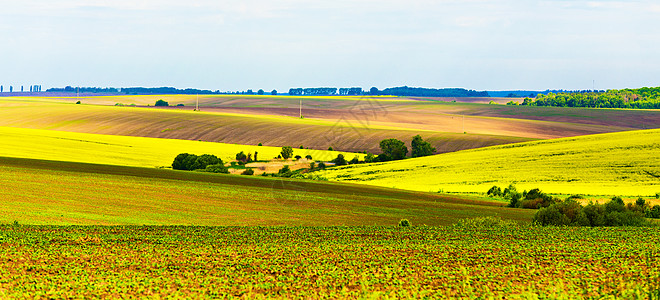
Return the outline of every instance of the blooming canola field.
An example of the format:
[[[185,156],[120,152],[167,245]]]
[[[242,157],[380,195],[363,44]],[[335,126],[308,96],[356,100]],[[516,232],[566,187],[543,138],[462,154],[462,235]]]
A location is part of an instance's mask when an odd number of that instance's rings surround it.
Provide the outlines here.
[[[503,188],[514,183],[520,190],[525,189],[539,188],[548,193],[567,194],[649,196],[660,192],[660,130],[653,129],[529,142],[510,145],[497,146],[384,163],[347,166],[326,171],[323,175],[332,180],[390,187],[412,190],[475,193],[484,193],[495,184]]]

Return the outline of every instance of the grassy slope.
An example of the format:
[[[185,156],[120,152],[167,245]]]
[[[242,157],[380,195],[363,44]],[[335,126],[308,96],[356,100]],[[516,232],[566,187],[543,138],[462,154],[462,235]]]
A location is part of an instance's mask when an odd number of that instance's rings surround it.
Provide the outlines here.
[[[481,216],[499,216],[525,222],[531,219],[532,211],[501,208],[501,202],[480,199],[398,190],[341,183],[300,181],[272,178],[224,175],[156,169],[0,157],[0,200],[0,223],[16,221],[29,224],[113,224],[256,225],[394,225],[402,218],[408,218],[415,224],[441,225],[454,223],[457,219]]]
[[[336,150],[359,152],[365,150],[373,152],[379,151],[378,144],[381,140],[394,137],[409,142],[414,135],[422,133],[424,137],[434,141],[439,151],[446,152],[472,148],[527,141],[531,138],[496,135],[452,133],[423,129],[397,127],[396,122],[377,125],[344,118],[320,120],[314,119],[300,119],[295,117],[185,111],[124,107],[64,104],[37,99],[31,100],[19,100],[5,99],[0,101],[0,126],[4,126],[90,133],[209,141],[226,143],[279,146],[289,145],[295,147],[301,145],[314,149],[327,149],[331,146]]]
[[[275,147],[229,144],[182,140],[92,134],[46,130],[5,127],[0,127],[0,136],[3,140],[0,144],[0,156],[92,163],[144,167],[154,167],[171,166],[172,161],[179,153],[208,154],[213,154],[226,161],[235,159],[236,153],[243,151],[249,153],[259,152],[258,159],[272,159],[280,153],[281,148]],[[346,157],[351,158],[357,154],[343,152],[301,149],[294,149],[294,155],[306,156],[311,154],[313,159],[324,160],[329,160],[336,157],[338,153],[343,153]]]
[[[493,185],[505,186],[513,182],[522,189],[540,188],[549,193],[608,195],[653,195],[660,190],[660,129],[605,134],[491,147],[394,162],[343,167],[325,172],[325,176],[332,180],[344,181],[422,191],[480,192],[484,192]]]

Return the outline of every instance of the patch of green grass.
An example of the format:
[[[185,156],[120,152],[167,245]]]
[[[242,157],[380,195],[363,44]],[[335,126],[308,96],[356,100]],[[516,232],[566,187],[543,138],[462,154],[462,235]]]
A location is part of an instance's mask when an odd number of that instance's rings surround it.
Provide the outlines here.
[[[309,226],[332,225],[379,225],[396,224],[401,218],[407,218],[414,224],[440,225],[453,223],[456,219],[474,216],[497,216],[525,223],[530,222],[533,211],[503,208],[504,203],[487,199],[398,190],[341,183],[205,173],[144,168],[11,158],[0,158],[0,200],[0,222],[18,221],[25,224],[139,224],[162,225],[302,225]]]

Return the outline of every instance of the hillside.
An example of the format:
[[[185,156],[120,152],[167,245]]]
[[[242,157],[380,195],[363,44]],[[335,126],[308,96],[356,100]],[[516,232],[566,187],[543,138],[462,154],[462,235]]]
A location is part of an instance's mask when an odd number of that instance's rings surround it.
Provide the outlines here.
[[[497,216],[528,223],[533,213],[529,211],[501,208],[504,203],[476,198],[450,196],[433,193],[414,192],[341,183],[290,180],[252,176],[240,176],[143,168],[0,157],[0,197],[6,205],[0,206],[0,223],[18,222],[24,224],[85,224],[218,225],[306,225],[328,226],[337,225],[395,225],[401,218],[407,218],[415,224],[444,225],[455,223],[457,219],[480,216]]]
[[[605,134],[533,142],[476,149],[387,163],[348,166],[326,171],[323,175],[332,180],[343,181],[421,191],[470,192],[485,192],[493,185],[505,187],[514,182],[521,189],[541,188],[544,192],[564,194],[617,195],[648,196],[660,192],[660,129],[646,130]]]
[[[255,145],[259,143],[270,146],[303,146],[311,149],[326,150],[331,147],[336,150],[355,152],[369,151],[375,153],[379,151],[378,144],[383,139],[396,138],[409,142],[413,136],[420,134],[434,142],[439,151],[446,152],[533,140],[532,138],[512,136],[494,132],[487,134],[446,131],[446,126],[435,129],[433,125],[405,124],[382,114],[366,116],[363,110],[317,109],[305,108],[311,114],[303,119],[298,118],[299,110],[295,108],[295,116],[283,115],[268,111],[254,111],[270,104],[255,101],[256,108],[244,107],[247,103],[241,102],[241,107],[233,108],[228,104],[222,108],[206,107],[200,112],[192,112],[192,107],[159,109],[152,108],[91,105],[75,105],[52,99],[10,99],[0,101],[0,126],[4,126],[88,133],[190,140],[200,140],[225,143]],[[289,102],[277,99],[268,99],[273,104],[285,105]],[[448,126],[461,127],[458,118]],[[332,100],[347,104],[350,100]],[[232,111],[220,111],[229,107]],[[318,106],[326,106],[325,101]]]
[[[173,160],[179,153],[206,154],[214,154],[226,162],[235,159],[235,154],[241,151],[247,154],[258,152],[258,160],[271,160],[280,153],[282,147],[274,147],[230,144],[182,140],[106,135],[22,128],[0,127],[0,135],[2,139],[0,146],[0,156],[104,164],[143,167],[162,167],[171,166]],[[329,161],[341,153],[350,159],[356,155],[363,156],[359,154],[345,152],[302,149],[294,149],[293,155],[303,156],[311,155],[313,159]]]

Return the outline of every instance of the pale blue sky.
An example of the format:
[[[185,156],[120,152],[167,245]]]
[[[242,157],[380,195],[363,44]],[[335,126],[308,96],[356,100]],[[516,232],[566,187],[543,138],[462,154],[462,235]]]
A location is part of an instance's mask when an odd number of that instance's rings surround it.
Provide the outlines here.
[[[228,90],[262,89],[284,91],[291,87],[331,86],[336,87],[360,86],[366,89],[372,86],[382,88],[403,85],[429,87],[461,87],[480,90],[536,89],[590,89],[594,79],[598,89],[651,86],[660,86],[660,1],[581,1],[556,0],[542,1],[504,0],[409,0],[405,1],[339,0],[326,1],[292,0],[195,1],[153,0],[36,0],[10,1],[0,0],[0,84],[13,86],[41,84],[45,87],[72,85],[87,86],[168,86]]]

